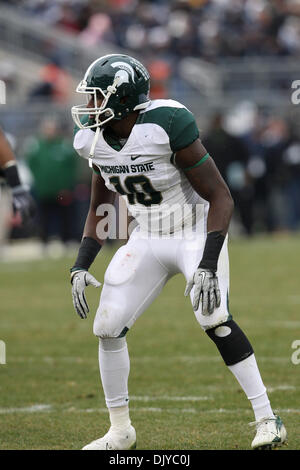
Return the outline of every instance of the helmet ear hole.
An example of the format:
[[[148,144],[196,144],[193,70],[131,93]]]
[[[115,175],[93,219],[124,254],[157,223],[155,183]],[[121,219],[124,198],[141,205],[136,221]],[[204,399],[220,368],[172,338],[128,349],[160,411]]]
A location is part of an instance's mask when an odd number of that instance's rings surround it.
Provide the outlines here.
[[[127,100],[128,102],[129,96],[127,96],[129,95],[125,96],[120,99],[120,103],[122,104],[126,104]]]

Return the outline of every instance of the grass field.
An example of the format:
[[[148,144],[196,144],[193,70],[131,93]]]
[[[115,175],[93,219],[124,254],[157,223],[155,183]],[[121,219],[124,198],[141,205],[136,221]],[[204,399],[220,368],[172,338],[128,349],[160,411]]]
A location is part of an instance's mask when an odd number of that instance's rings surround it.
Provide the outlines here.
[[[93,313],[87,320],[81,320],[73,310],[68,273],[72,258],[21,263],[1,263],[0,268],[0,291],[1,305],[0,340],[5,341],[7,350],[7,365],[0,365],[0,449],[79,449],[88,442],[104,434],[108,426],[108,418],[99,376],[97,355],[98,343],[92,332]],[[137,322],[127,336],[131,362],[129,389],[131,400],[131,418],[137,431],[137,444],[139,449],[249,449],[255,431],[247,425],[254,417],[249,403],[234,377],[221,360],[215,346],[196,322],[189,300],[183,296],[185,284],[183,276],[176,276],[169,282],[160,296]],[[300,449],[299,421],[300,417],[299,388],[300,366],[292,363],[292,342],[300,338],[300,276],[299,253],[300,239],[296,237],[283,239],[257,238],[251,241],[234,241],[230,244],[231,266],[231,287],[230,310],[238,324],[243,328],[253,345],[264,382],[268,388],[272,406],[282,417],[289,435],[289,446],[285,449]],[[100,281],[113,252],[105,247],[91,271]],[[88,288],[87,295],[91,312],[95,311],[98,301],[99,290]]]

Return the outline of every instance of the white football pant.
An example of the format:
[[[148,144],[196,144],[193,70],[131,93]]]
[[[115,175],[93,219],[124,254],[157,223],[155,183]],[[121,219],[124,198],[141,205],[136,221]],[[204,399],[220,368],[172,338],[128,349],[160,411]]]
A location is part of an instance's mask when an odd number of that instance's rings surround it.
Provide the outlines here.
[[[192,238],[179,239],[173,238],[147,238],[135,229],[126,245],[121,247],[114,255],[106,271],[98,309],[95,317],[93,330],[95,335],[101,338],[116,338],[125,334],[132,326],[137,319],[157,297],[168,280],[177,273],[182,273],[187,280],[191,279],[202,257],[206,235],[194,234]],[[228,308],[229,278],[229,268],[227,244],[227,236],[220,254],[217,273],[221,295],[221,305],[210,316],[203,316],[201,312],[201,302],[195,314],[199,323],[204,330],[214,327],[230,319]],[[194,287],[189,294],[193,299]]]

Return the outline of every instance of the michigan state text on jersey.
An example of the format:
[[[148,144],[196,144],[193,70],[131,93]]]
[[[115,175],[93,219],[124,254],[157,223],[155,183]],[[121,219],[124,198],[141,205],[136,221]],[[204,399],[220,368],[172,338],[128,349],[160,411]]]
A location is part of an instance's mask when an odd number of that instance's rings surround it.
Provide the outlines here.
[[[86,318],[88,311],[84,288],[90,284],[96,287],[101,285],[88,271],[106,239],[97,235],[97,225],[104,216],[97,211],[99,206],[113,202],[117,193],[123,198],[138,224],[126,244],[117,251],[106,270],[99,304],[94,321],[94,333],[99,339],[99,368],[111,425],[107,433],[85,446],[84,450],[116,450],[136,448],[136,432],[130,420],[128,387],[129,361],[126,333],[161,291],[173,274],[182,273],[187,281],[185,295],[190,295],[193,309],[200,325],[207,335],[216,345],[225,363],[241,385],[253,408],[257,431],[251,448],[271,448],[282,444],[286,439],[286,432],[280,418],[274,415],[257,366],[252,346],[229,312],[229,269],[227,247],[227,232],[233,209],[232,198],[212,159],[202,144],[194,117],[182,104],[172,100],[149,100],[150,81],[148,71],[140,62],[130,56],[113,54],[102,57],[91,64],[77,88],[77,92],[86,95],[87,104],[72,107],[72,115],[77,127],[73,145],[80,155],[88,160],[95,171],[92,177],[91,202],[78,255],[71,272],[72,292],[74,307],[81,318]]]

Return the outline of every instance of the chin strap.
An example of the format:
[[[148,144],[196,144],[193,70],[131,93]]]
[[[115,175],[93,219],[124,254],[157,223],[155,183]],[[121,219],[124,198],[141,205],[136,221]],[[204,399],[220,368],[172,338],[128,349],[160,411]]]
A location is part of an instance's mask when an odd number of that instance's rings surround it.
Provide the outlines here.
[[[89,166],[91,169],[93,164],[92,160],[94,156],[95,148],[97,142],[99,137],[100,131],[100,127],[99,125],[96,129],[95,134],[90,151],[89,156]]]
[[[107,93],[105,97],[105,99],[101,106],[106,106],[111,95],[116,93],[117,91],[117,87],[120,80],[120,77],[116,77],[112,85],[108,86],[107,89]],[[93,168],[92,167],[92,160],[94,156],[95,147],[99,137],[100,129],[101,124],[97,127],[89,155],[89,167]]]

